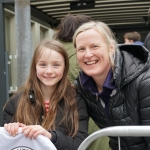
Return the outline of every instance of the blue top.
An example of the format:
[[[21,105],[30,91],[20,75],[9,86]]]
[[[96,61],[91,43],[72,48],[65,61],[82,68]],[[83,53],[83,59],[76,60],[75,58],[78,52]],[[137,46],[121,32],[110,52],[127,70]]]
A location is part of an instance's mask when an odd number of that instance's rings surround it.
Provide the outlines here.
[[[139,41],[137,41],[132,44],[136,44],[139,45],[144,46],[144,43]]]
[[[81,83],[84,88],[90,90],[90,92],[94,95],[98,95],[98,97],[102,99],[104,101],[105,105],[105,110],[108,115],[109,102],[110,98],[110,94],[111,95],[113,89],[115,89],[116,85],[113,79],[113,74],[112,69],[110,69],[102,87],[103,87],[103,91],[101,92],[98,91],[96,84],[92,77],[87,75],[83,72],[81,74]]]

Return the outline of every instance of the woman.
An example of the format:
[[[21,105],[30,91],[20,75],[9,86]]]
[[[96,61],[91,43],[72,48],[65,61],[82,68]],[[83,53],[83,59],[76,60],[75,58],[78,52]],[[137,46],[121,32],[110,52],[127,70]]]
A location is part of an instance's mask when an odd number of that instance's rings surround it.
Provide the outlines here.
[[[4,114],[2,124],[5,128],[11,135],[15,136],[17,132],[19,127],[22,127],[22,130],[26,137],[32,138],[36,138],[40,134],[47,137],[51,140],[58,150],[76,150],[81,143],[87,136],[88,117],[87,113],[86,106],[83,101],[79,95],[75,93],[75,89],[71,84],[67,77],[69,66],[69,62],[67,54],[65,49],[62,44],[56,41],[44,40],[37,47],[34,53],[31,65],[30,72],[29,76],[24,86],[20,88],[18,92],[9,99],[4,108]]]
[[[68,14],[61,20],[61,24],[59,26],[59,30],[56,35],[56,39],[60,41],[65,47],[66,48],[69,59],[70,68],[69,66],[68,77],[73,84],[78,75],[80,70],[78,64],[77,66],[76,52],[73,43],[73,37],[74,33],[78,27],[84,23],[91,21],[92,21],[92,18],[86,15],[79,14],[75,16],[76,15]],[[109,138],[107,137],[103,138],[100,138],[96,140],[91,144],[90,145],[87,149],[88,150],[95,150],[99,149],[110,150],[109,145]],[[88,128],[88,133],[90,134],[100,129],[95,124],[91,118],[89,119]]]
[[[84,99],[87,105],[88,113],[99,127],[102,128],[113,126],[121,126],[128,125],[126,126],[139,125],[150,125],[150,115],[145,115],[150,113],[150,73],[149,69],[150,65],[150,56],[148,50],[143,47],[139,45],[121,45],[118,50],[117,44],[111,31],[109,27],[105,23],[101,22],[90,22],[84,24],[78,28],[74,35],[73,41],[77,52],[77,59],[80,66],[82,70],[79,75],[75,83],[80,92],[80,94]],[[145,150],[150,149],[150,137],[121,137],[121,150]],[[110,137],[110,146],[112,150],[118,150],[118,143],[117,138]]]

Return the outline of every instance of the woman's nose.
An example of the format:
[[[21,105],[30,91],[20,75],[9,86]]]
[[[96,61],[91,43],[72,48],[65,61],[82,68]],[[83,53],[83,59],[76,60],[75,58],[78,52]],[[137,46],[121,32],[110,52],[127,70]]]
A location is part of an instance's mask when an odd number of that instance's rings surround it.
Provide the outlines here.
[[[87,51],[86,49],[85,57],[89,57],[93,56],[92,51],[88,49]]]

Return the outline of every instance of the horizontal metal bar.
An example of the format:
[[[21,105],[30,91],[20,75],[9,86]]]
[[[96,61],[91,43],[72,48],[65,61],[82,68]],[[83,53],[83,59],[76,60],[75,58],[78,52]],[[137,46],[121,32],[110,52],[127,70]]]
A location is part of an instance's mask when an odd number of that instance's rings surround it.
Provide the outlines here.
[[[0,3],[14,3],[15,0],[0,0]]]
[[[86,138],[81,144],[78,149],[79,150],[85,150],[88,146],[91,143],[95,140],[100,137],[106,136],[119,137],[150,137],[150,126],[117,126],[113,127],[110,127],[102,129],[99,130],[93,133]]]

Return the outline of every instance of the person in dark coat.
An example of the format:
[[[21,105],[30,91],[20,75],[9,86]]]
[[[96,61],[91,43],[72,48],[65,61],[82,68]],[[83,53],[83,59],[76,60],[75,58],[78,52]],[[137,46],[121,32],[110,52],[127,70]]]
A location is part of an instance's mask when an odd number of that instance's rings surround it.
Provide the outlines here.
[[[144,45],[150,52],[150,32],[149,32],[145,39],[144,44]],[[148,10],[149,20],[149,24],[150,22],[150,7]]]
[[[115,126],[136,126],[150,125],[150,105],[150,54],[144,46],[138,45],[131,45],[125,44],[118,46],[113,34],[110,29],[105,23],[101,22],[89,22],[82,25],[77,29],[74,35],[73,42],[76,49],[78,62],[82,70],[81,71],[75,83],[76,86],[80,92],[81,97],[83,97],[87,105],[88,112],[90,116],[101,129],[103,128]],[[121,145],[121,150],[146,150],[150,149],[150,137],[120,137]],[[110,146],[112,150],[118,150],[118,139],[114,137],[110,137]]]
[[[34,53],[31,65],[29,76],[25,84],[19,89],[17,93],[12,96],[9,101],[5,104],[4,109],[4,113],[1,125],[13,136],[17,136],[18,128],[22,126],[22,131],[26,137],[35,138],[39,135],[47,136],[53,143],[58,150],[76,150],[84,139],[88,136],[88,121],[89,117],[87,111],[86,105],[84,101],[80,96],[67,77],[69,66],[69,62],[67,53],[64,47],[60,42],[53,40],[43,40],[37,47]]]
[[[149,32],[145,39],[144,44],[144,45],[150,52],[150,32]]]

